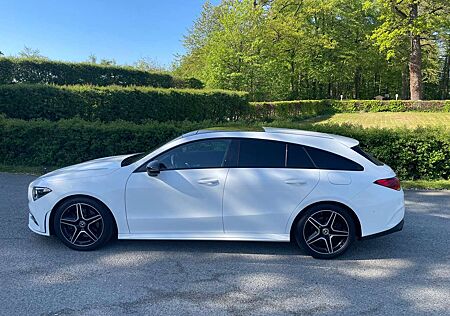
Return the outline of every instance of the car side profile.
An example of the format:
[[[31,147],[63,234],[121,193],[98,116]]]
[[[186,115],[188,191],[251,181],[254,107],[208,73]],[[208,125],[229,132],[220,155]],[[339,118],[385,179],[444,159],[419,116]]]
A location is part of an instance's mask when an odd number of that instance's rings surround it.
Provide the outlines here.
[[[374,237],[403,229],[404,207],[403,192],[393,170],[360,149],[358,140],[336,135],[289,129],[265,128],[262,132],[201,130],[184,134],[148,154],[138,154],[103,158],[60,169],[39,177],[29,185],[29,229],[45,236],[56,235],[68,247],[78,250],[93,250],[105,244],[113,237],[120,239],[236,240],[288,242],[293,239],[309,254],[317,258],[333,258],[345,252],[354,240]]]

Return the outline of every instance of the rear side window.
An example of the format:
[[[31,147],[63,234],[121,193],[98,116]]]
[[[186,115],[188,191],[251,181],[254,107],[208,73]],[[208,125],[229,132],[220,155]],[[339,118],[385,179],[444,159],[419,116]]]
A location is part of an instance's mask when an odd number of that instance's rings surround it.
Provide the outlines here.
[[[285,144],[281,142],[252,139],[240,139],[240,147],[238,161],[238,166],[252,168],[250,167],[269,168],[284,168],[285,164],[285,158],[286,148]]]
[[[288,144],[287,157],[287,167],[290,168],[312,169],[316,169],[313,163],[305,150],[303,146],[299,145],[292,144]]]
[[[381,166],[385,164],[383,163],[374,157],[370,154],[364,151],[358,146],[355,146],[351,148],[353,150],[371,162],[378,166]]]
[[[365,169],[362,166],[355,162],[349,159],[343,157],[339,155],[326,151],[315,148],[305,146],[305,149],[313,161],[316,167],[320,169],[331,170],[361,171]]]

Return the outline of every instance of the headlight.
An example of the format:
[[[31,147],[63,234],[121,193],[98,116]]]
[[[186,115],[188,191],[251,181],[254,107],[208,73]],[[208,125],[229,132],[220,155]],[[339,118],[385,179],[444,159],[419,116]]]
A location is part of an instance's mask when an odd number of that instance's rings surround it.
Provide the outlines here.
[[[48,188],[44,187],[33,187],[32,192],[32,196],[34,201],[51,192],[52,190]]]

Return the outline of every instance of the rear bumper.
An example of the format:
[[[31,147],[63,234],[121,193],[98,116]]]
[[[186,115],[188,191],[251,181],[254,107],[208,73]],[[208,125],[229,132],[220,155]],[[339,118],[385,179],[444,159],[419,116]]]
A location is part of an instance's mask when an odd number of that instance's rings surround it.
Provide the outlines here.
[[[403,218],[397,225],[387,230],[377,233],[370,235],[365,236],[360,238],[360,240],[364,240],[371,239],[383,236],[396,232],[403,230],[404,220]]]

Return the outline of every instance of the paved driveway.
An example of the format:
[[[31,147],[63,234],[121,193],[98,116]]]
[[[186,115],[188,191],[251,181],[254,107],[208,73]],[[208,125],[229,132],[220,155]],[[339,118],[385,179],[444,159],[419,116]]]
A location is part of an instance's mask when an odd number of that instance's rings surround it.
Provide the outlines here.
[[[208,315],[287,314],[369,314],[433,314],[440,315],[450,312],[450,191],[406,191],[407,207],[405,227],[402,232],[376,239],[356,243],[345,256],[333,261],[319,261],[306,256],[293,245],[286,243],[230,242],[126,241],[118,241],[98,251],[85,253],[69,250],[54,238],[41,237],[30,232],[27,227],[26,189],[33,176],[0,173],[0,315],[102,315],[135,314],[161,315],[176,314]]]

